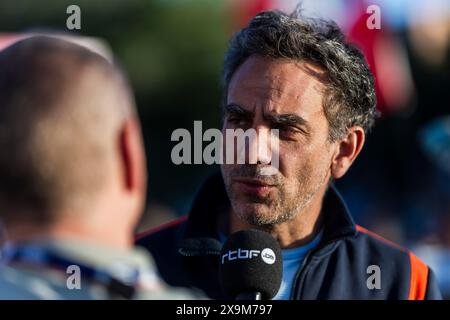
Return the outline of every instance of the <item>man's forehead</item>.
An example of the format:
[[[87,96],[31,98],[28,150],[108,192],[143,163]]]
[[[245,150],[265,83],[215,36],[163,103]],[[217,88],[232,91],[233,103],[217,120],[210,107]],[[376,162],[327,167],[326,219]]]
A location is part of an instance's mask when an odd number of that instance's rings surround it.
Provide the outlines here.
[[[266,111],[277,113],[291,112],[292,113],[300,111],[310,113],[314,113],[322,110],[322,97],[324,89],[324,84],[317,78],[323,75],[322,71],[316,67],[307,63],[294,61],[290,59],[273,59],[255,56],[249,58],[237,69],[230,82],[228,93],[228,102],[234,102],[252,109],[259,105],[263,106]]]

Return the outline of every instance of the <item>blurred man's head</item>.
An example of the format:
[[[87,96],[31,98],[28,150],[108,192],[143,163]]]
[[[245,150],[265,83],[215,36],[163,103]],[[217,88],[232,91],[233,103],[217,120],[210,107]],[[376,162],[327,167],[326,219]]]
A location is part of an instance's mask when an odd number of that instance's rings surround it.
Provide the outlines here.
[[[6,226],[10,237],[20,239],[24,233],[40,233],[44,230],[50,234],[96,234],[101,242],[116,234],[115,241],[123,245],[125,241],[131,242],[131,233],[143,207],[146,183],[145,158],[132,92],[119,69],[97,54],[81,46],[57,38],[39,36],[23,40],[0,52],[0,218]]]
[[[241,219],[253,225],[270,227],[292,219],[315,199],[324,194],[331,179],[342,177],[356,158],[364,143],[365,132],[370,129],[374,121],[376,100],[375,96],[373,78],[360,52],[344,42],[344,36],[334,23],[275,12],[263,12],[254,17],[248,26],[235,35],[226,54],[223,73],[224,89],[224,129],[253,128],[260,132],[271,129],[279,129],[279,172],[271,176],[263,175],[262,169],[271,164],[258,158],[259,164],[233,165],[222,165],[222,173],[233,210]]]

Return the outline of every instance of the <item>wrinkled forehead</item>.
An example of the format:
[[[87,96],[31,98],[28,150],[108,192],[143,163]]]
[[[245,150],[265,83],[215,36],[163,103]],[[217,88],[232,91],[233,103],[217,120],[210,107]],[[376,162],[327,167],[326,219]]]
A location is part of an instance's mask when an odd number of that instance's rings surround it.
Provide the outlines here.
[[[301,62],[290,59],[275,59],[256,56],[250,56],[236,71],[232,77],[228,88],[227,103],[237,103],[243,107],[252,109],[258,106],[273,112],[279,113],[284,112],[317,112],[322,110],[322,99],[325,88],[324,82],[325,72],[318,67],[306,62]]]

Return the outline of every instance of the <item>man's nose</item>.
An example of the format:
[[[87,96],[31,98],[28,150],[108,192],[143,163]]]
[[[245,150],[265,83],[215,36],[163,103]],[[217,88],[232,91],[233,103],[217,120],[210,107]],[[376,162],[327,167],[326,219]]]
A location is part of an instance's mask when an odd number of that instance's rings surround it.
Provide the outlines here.
[[[272,148],[271,141],[271,133],[269,128],[261,126],[257,126],[259,127],[254,128],[256,135],[248,140],[248,144],[246,143],[245,157],[246,163],[251,164],[255,164],[270,165],[272,157],[271,152]]]

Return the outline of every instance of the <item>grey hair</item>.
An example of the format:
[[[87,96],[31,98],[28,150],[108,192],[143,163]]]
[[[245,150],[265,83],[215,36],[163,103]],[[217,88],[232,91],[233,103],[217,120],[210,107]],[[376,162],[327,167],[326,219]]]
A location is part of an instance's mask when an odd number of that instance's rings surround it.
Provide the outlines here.
[[[240,65],[252,55],[274,58],[285,58],[317,64],[325,71],[325,81],[326,88],[324,94],[324,111],[330,126],[329,141],[335,141],[344,137],[349,127],[358,125],[368,132],[373,125],[377,115],[376,108],[376,98],[374,86],[374,78],[361,52],[354,46],[345,42],[345,36],[335,22],[319,19],[303,17],[299,9],[290,15],[277,11],[267,11],[259,13],[250,21],[249,25],[238,32],[232,38],[225,56],[222,78],[225,102],[231,77]]]

